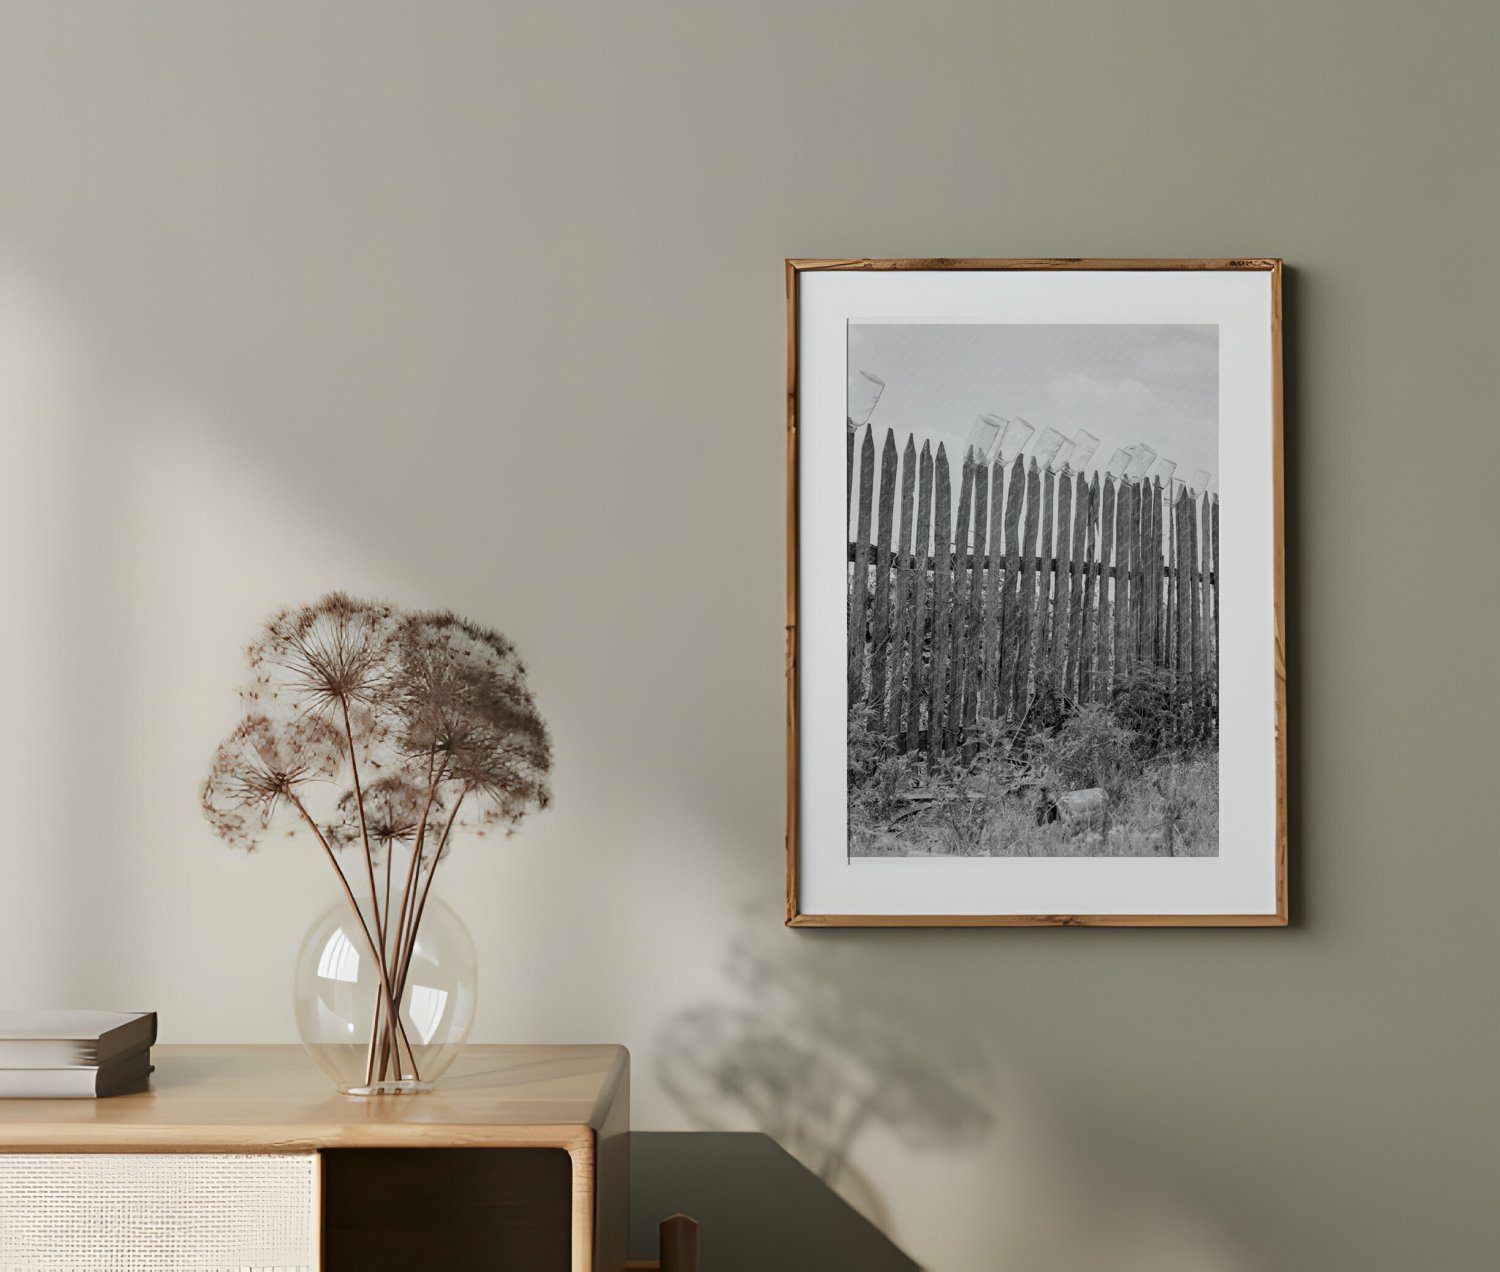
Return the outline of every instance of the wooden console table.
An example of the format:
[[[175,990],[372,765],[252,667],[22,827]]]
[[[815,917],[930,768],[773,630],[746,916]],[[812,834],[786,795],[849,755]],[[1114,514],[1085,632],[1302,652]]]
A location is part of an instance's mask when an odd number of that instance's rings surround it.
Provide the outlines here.
[[[159,1046],[152,1052],[156,1069],[148,1092],[97,1100],[0,1100],[0,1169],[21,1182],[0,1184],[0,1265],[8,1266],[25,1235],[27,1195],[37,1208],[59,1204],[58,1241],[108,1200],[90,1166],[108,1165],[128,1187],[131,1162],[175,1168],[179,1177],[164,1188],[156,1238],[187,1250],[195,1221],[213,1218],[213,1206],[255,1206],[254,1188],[234,1186],[238,1167],[252,1184],[272,1162],[287,1162],[294,1185],[275,1194],[298,1203],[296,1180],[305,1180],[311,1252],[307,1262],[268,1264],[247,1250],[184,1257],[184,1268],[303,1267],[330,1272],[378,1272],[383,1269],[524,1269],[528,1272],[618,1272],[625,1264],[628,1229],[628,1054],[619,1046],[469,1046],[432,1094],[361,1098],[340,1096],[299,1046]],[[160,1155],[193,1155],[204,1163],[202,1190],[193,1189],[194,1164],[180,1156],[166,1163]],[[25,1268],[50,1268],[28,1247]],[[142,1240],[131,1223],[119,1241]],[[113,1155],[109,1163],[74,1155]]]

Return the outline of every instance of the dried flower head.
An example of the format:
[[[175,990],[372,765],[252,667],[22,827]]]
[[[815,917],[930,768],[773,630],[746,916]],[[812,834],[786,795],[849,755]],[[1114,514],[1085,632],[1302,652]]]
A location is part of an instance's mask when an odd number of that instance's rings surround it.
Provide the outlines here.
[[[429,845],[436,845],[440,839],[444,809],[440,794],[434,796],[429,804],[428,790],[410,775],[397,772],[380,777],[362,788],[366,828],[373,850],[383,854],[395,844],[414,842],[425,812],[427,829],[424,838]],[[345,792],[338,802],[335,816],[326,830],[331,844],[340,847],[360,841],[359,810],[353,789]]]
[[[277,817],[289,804],[300,803],[302,788],[311,782],[335,778],[344,763],[344,737],[331,724],[314,716],[280,721],[258,713],[245,718],[218,748],[201,792],[202,809],[218,834],[233,846],[254,850]]]
[[[220,753],[205,789],[205,811],[217,831],[230,842],[253,844],[289,790],[272,773],[312,773],[332,777],[346,767],[351,785],[321,813],[320,832],[334,848],[358,842],[371,854],[417,838],[423,804],[431,805],[421,832],[424,857],[445,850],[455,828],[482,834],[490,827],[514,828],[528,811],[548,806],[551,745],[514,646],[504,636],[447,611],[400,613],[391,606],[332,592],[310,605],[287,607],[273,614],[247,652],[253,676],[243,695],[248,716]],[[257,746],[273,747],[275,764],[250,761]]]
[[[525,680],[525,668],[510,642],[497,633],[444,611],[408,615],[400,623],[396,639],[398,669],[393,678],[393,699],[400,717],[400,743],[409,755],[433,755],[451,780],[473,799],[471,825],[516,825],[529,809],[546,807],[551,797],[547,779],[551,758],[550,739]]]
[[[302,714],[341,715],[343,711],[378,703],[389,678],[395,617],[391,606],[355,599],[342,592],[331,592],[312,605],[285,608],[273,615],[247,651],[253,679],[244,694],[248,706],[270,714],[290,709]]]

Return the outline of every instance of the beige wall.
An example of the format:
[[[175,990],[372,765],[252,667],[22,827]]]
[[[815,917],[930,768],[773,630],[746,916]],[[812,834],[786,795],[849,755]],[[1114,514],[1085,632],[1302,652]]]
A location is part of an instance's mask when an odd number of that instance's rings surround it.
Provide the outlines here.
[[[704,1082],[693,1050],[729,1019],[867,1083],[869,1020],[892,1031],[895,1087],[930,1092],[857,1136],[844,1188],[934,1268],[1481,1268],[1493,1258],[1496,834],[1481,808],[1498,754],[1494,508],[1500,10],[1488,3],[813,4],[101,3],[0,4],[0,420],[4,441],[0,895],[0,1000],[157,1007],[166,1040],[290,1040],[289,964],[298,936],[332,891],[311,851],[292,842],[248,859],[219,846],[196,814],[195,783],[234,710],[239,646],[271,606],[334,586],[467,611],[518,640],[557,740],[556,806],[509,843],[456,854],[445,891],[472,927],[484,961],[480,1039],[619,1039],[635,1052],[637,1123],[667,1129],[728,1115],[725,1100],[683,1101]],[[788,932],[781,928],[784,255],[1282,255],[1288,260],[1289,472],[1296,923],[1289,931]],[[780,972],[748,976],[739,941]]]

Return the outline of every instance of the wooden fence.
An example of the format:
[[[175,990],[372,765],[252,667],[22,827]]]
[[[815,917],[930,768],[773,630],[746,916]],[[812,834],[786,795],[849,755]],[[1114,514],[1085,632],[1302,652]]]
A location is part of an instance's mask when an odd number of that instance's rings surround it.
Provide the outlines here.
[[[899,455],[894,433],[886,430],[877,469],[873,431],[867,426],[848,434],[849,587],[848,607],[848,689],[851,714],[862,704],[868,720],[905,750],[950,753],[977,736],[980,721],[1020,721],[1038,696],[1054,694],[1079,703],[1105,701],[1147,669],[1163,677],[1180,700],[1201,703],[1217,692],[1219,498],[1177,486],[1175,493],[1157,481],[1044,469],[1019,457],[1006,467],[966,455],[956,485],[946,448],[908,438]]]

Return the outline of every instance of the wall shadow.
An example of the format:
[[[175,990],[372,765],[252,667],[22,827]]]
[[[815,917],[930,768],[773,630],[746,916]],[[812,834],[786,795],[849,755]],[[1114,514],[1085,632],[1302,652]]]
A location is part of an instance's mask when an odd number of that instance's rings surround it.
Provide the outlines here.
[[[765,1133],[879,1227],[890,1220],[879,1191],[852,1159],[862,1137],[880,1127],[910,1149],[957,1148],[983,1141],[995,1126],[994,1071],[978,1041],[958,1033],[941,1033],[931,1021],[904,1019],[898,1007],[866,1003],[842,981],[838,959],[819,960],[811,944],[785,939],[786,933],[757,910],[748,914],[728,948],[722,968],[734,993],[730,1001],[692,1006],[669,1019],[655,1039],[655,1075],[660,1086],[693,1126],[701,1130],[755,1130]]]

